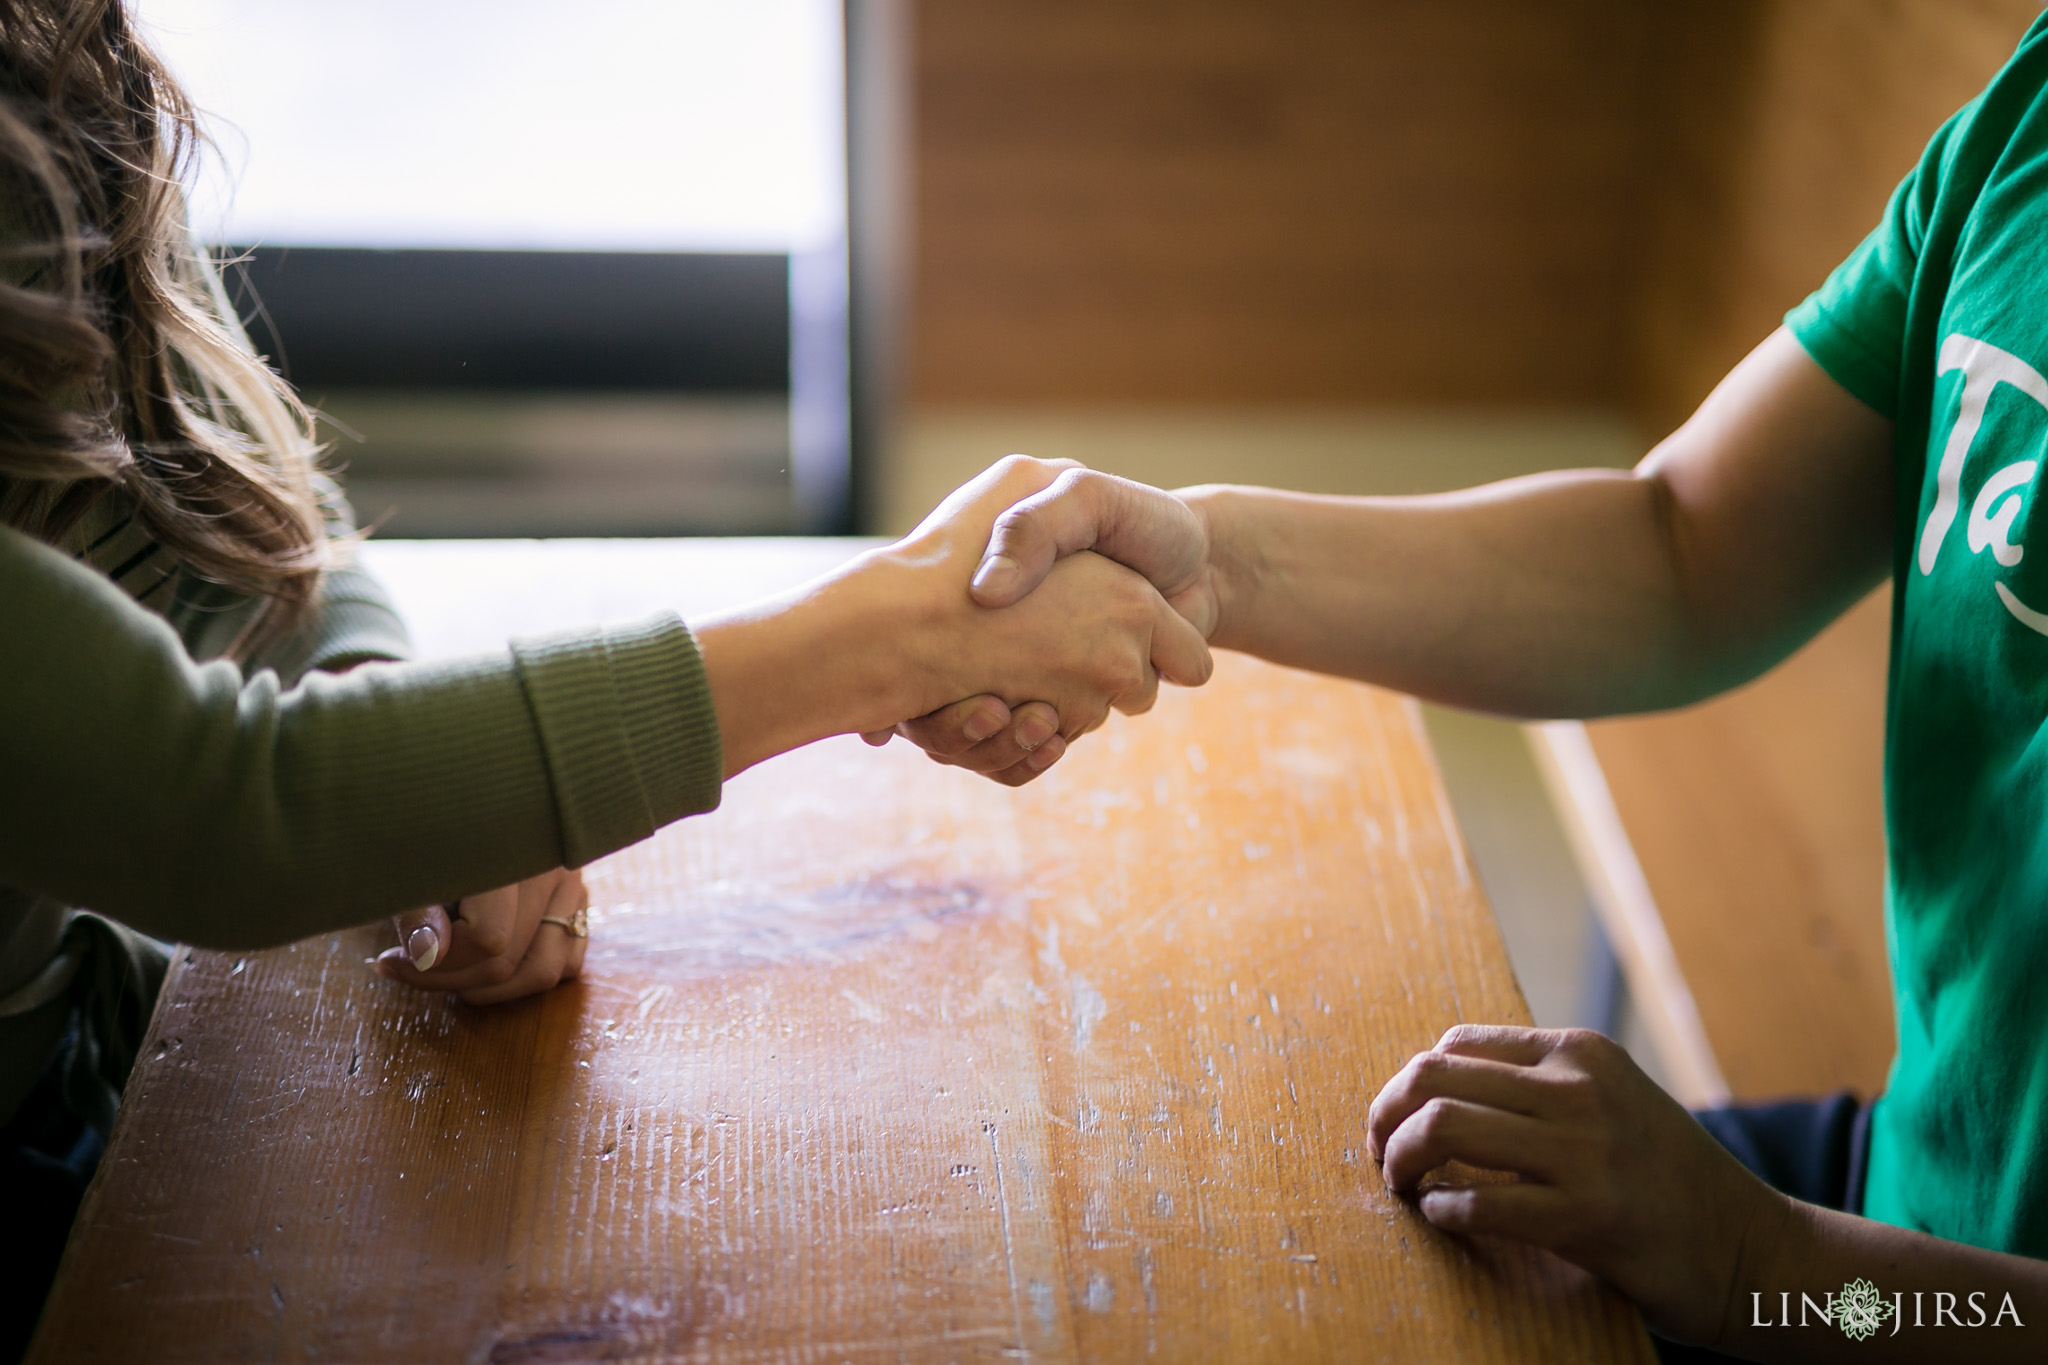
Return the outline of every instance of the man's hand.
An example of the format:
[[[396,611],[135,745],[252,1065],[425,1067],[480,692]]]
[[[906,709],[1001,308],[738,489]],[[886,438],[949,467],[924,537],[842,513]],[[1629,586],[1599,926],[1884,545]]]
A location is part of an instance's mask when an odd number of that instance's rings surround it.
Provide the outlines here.
[[[1174,609],[1206,637],[1214,632],[1221,610],[1208,560],[1209,536],[1203,517],[1175,494],[1076,466],[1067,468],[1047,487],[1015,504],[998,519],[972,583],[974,600],[993,609],[1015,604],[1040,585],[1060,558],[1089,549],[1132,568],[1151,581]],[[1038,701],[1011,711],[995,697],[971,698],[864,738],[879,746],[900,733],[938,762],[965,768],[1018,787],[1047,771],[1066,752],[1058,712]]]
[[[1066,470],[1046,489],[1015,504],[999,517],[970,588],[976,600],[988,607],[1009,606],[1036,588],[1059,558],[1088,549],[1129,567],[1151,581],[1164,598],[1207,638],[1216,632],[1220,603],[1209,559],[1211,538],[1205,520],[1186,502],[1170,492],[1077,466]]]
[[[589,895],[578,870],[559,869],[511,886],[464,898],[455,906],[452,921],[445,907],[434,906],[393,917],[401,945],[384,952],[377,960],[378,973],[421,989],[456,993],[468,1005],[494,1004],[541,992],[580,974],[588,939],[574,937],[559,925],[542,919],[570,921],[589,906]]]
[[[1412,1192],[1448,1161],[1515,1175],[1515,1182],[1424,1187],[1417,1199],[1423,1216],[1446,1231],[1497,1235],[1547,1248],[1607,1281],[1636,1302],[1653,1328],[1679,1341],[1714,1342],[1723,1335],[1734,1289],[1745,1282],[1744,1261],[1770,1243],[1789,1216],[1790,1202],[1755,1178],[1676,1102],[1643,1074],[1620,1046],[1595,1032],[1467,1025],[1453,1028],[1428,1052],[1417,1054],[1380,1092],[1369,1109],[1368,1144],[1393,1191]]]
[[[876,737],[897,725],[990,694],[1012,709],[1043,701],[1058,714],[1057,733],[1067,741],[1103,722],[1111,708],[1136,714],[1152,706],[1160,680],[1199,686],[1213,668],[1205,639],[1143,577],[1099,554],[1074,553],[1057,562],[1034,591],[1005,610],[992,610],[973,600],[968,589],[1000,514],[1053,484],[1066,466],[1011,455],[951,495],[909,535],[779,596],[702,621],[695,630],[719,723],[727,775],[826,735],[857,732]],[[1031,748],[1013,735],[1013,759]],[[975,743],[963,732],[960,750]]]

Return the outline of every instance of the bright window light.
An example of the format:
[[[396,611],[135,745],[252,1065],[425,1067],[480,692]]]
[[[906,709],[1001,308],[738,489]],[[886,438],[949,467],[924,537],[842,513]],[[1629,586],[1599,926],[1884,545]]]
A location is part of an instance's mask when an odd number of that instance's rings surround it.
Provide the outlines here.
[[[803,252],[829,248],[845,231],[841,5],[835,0],[259,0],[134,0],[148,30],[203,112],[217,147],[194,198],[194,223],[205,240],[248,244],[433,248]]]

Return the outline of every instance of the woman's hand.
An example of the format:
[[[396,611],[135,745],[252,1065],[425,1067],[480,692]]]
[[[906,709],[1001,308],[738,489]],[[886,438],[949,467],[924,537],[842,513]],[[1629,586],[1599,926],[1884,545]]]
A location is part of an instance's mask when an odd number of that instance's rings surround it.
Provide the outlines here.
[[[1735,1289],[1749,1280],[1743,1264],[1771,1243],[1789,1215],[1790,1202],[1752,1175],[1612,1041],[1592,1031],[1470,1026],[1453,1027],[1431,1051],[1418,1054],[1382,1088],[1369,1109],[1368,1144],[1393,1191],[1409,1193],[1448,1161],[1514,1175],[1515,1182],[1427,1186],[1416,1198],[1424,1218],[1447,1231],[1498,1235],[1547,1248],[1609,1282],[1637,1303],[1654,1329],[1677,1340],[1709,1343],[1721,1338]]]
[[[1060,734],[1060,714],[1049,704],[1033,701],[1013,709],[996,696],[984,695],[959,701],[923,717],[901,722],[895,728],[862,734],[865,741],[879,747],[899,734],[923,749],[934,762],[963,768],[1016,788],[1046,772],[1065,753],[1066,741]]]
[[[1101,724],[1110,706],[1133,715],[1152,706],[1160,677],[1192,686],[1207,680],[1212,665],[1200,633],[1166,607],[1157,590],[1142,577],[1099,555],[1076,552],[1048,565],[1038,584],[1047,601],[1015,600],[992,612],[990,603],[960,602],[961,573],[978,573],[999,524],[1032,498],[1048,496],[1089,472],[1070,461],[1042,461],[1013,454],[950,496],[911,534],[884,552],[895,564],[925,569],[946,607],[933,661],[986,672],[989,661],[998,661],[1000,683],[986,690],[1012,705],[1034,698],[1058,713],[1057,734],[1068,740]],[[988,654],[959,660],[950,656],[956,632],[977,639]],[[1035,668],[1046,681],[1038,691],[1018,686]],[[1058,693],[1087,697],[1082,715]]]
[[[401,945],[386,951],[376,960],[379,974],[422,989],[451,992],[470,1005],[494,1004],[541,992],[580,974],[588,942],[550,919],[573,923],[589,905],[589,895],[578,870],[558,869],[511,886],[467,897],[456,904],[454,919],[439,905],[393,917]]]
[[[1069,466],[1012,456],[954,494],[911,535],[785,596],[700,623],[696,632],[718,717],[728,776],[771,755],[834,733],[876,734],[964,699],[992,696],[1011,709],[1042,701],[1058,715],[1057,734],[1066,741],[1102,723],[1110,707],[1137,713],[1151,706],[1160,677],[1191,685],[1205,681],[1212,667],[1205,642],[1142,577],[1100,556],[1081,552],[1059,561],[1030,596],[1003,611],[979,605],[968,590],[997,516],[1021,500],[1047,487]]]
[[[1062,461],[1041,463],[1040,468],[1059,471],[1048,483],[1005,509],[995,522],[970,588],[976,601],[1000,609],[1024,600],[1064,557],[1087,549],[1126,565],[1150,580],[1171,606],[1205,636],[1214,634],[1221,618],[1222,594],[1212,563],[1212,541],[1203,490],[1189,490],[1188,498]],[[1050,768],[1066,750],[1058,713],[1042,703],[1010,713],[997,698],[976,696],[866,737],[870,743],[885,744],[892,734],[901,734],[938,762],[965,767],[1013,787],[1028,782]]]

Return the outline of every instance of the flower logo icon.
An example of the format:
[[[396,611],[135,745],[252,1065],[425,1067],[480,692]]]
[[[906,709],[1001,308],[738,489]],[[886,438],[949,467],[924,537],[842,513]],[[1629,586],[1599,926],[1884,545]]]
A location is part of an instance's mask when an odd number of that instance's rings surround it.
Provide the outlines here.
[[[1883,1298],[1873,1283],[1859,1278],[1845,1284],[1840,1294],[1833,1301],[1833,1316],[1844,1334],[1861,1342],[1874,1335],[1895,1310],[1895,1304]]]

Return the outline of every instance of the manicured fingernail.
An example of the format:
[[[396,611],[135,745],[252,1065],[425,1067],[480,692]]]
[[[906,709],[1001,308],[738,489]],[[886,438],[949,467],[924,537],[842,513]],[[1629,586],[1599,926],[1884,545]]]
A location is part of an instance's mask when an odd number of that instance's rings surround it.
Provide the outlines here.
[[[978,567],[971,584],[974,590],[993,590],[1002,588],[1018,571],[1018,564],[1006,555],[993,555],[984,559]]]
[[[430,926],[421,926],[413,931],[407,938],[407,955],[416,969],[423,972],[431,969],[438,958],[441,948],[438,938]]]
[[[1019,724],[1016,733],[1016,740],[1020,747],[1028,751],[1036,750],[1053,736],[1056,730],[1056,726],[1040,717],[1032,716]]]
[[[1002,728],[1002,719],[986,710],[979,710],[963,724],[962,735],[971,742],[978,743],[991,737]]]

